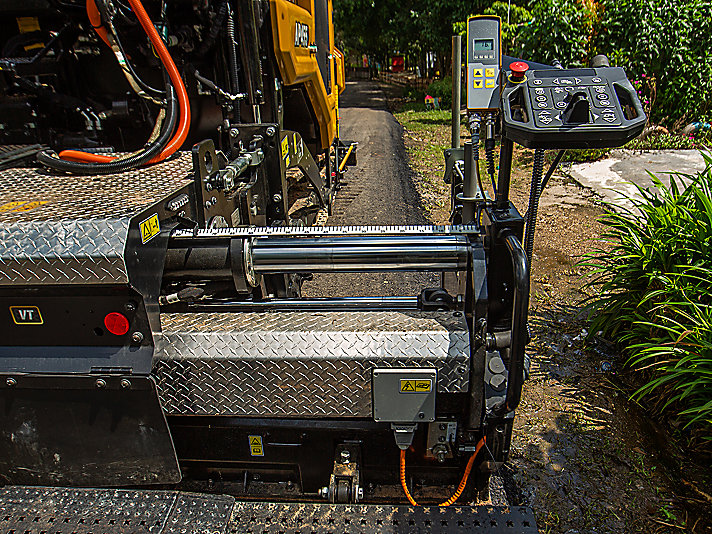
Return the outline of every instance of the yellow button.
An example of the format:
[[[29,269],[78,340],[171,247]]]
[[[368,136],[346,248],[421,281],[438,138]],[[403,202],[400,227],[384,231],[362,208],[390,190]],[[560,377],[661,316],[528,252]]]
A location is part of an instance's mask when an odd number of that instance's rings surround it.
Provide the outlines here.
[[[474,69],[473,76],[476,77],[482,77],[482,69]]]
[[[495,75],[495,69],[493,68],[487,68],[486,70],[485,68],[485,73],[486,77],[494,77]]]
[[[487,88],[491,88],[495,87],[495,80],[493,79],[486,79],[485,83],[485,87]]]
[[[483,86],[483,80],[481,79],[475,79],[474,82],[474,88],[477,89],[482,88]]]

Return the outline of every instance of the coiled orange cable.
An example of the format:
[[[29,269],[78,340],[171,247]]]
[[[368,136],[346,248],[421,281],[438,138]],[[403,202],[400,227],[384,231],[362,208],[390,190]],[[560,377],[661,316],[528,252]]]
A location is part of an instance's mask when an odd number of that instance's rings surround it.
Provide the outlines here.
[[[461,495],[465,488],[476,458],[479,452],[484,445],[487,438],[483,437],[476,446],[475,450],[468,461],[466,465],[464,473],[456,492],[447,500],[439,504],[440,507],[446,507],[451,505],[456,502]],[[405,460],[406,450],[400,450],[400,481],[404,492],[409,502],[414,506],[420,506],[411,495],[407,486],[405,467],[406,469]]]
[[[172,58],[140,0],[128,0],[131,7],[161,60],[175,89],[179,104],[180,118],[177,129],[173,137],[160,153],[148,162],[149,165],[166,159],[180,148],[187,138],[191,120],[190,107],[186,90],[179,72]],[[58,155],[62,159],[79,162],[107,163],[116,159],[115,157],[89,153],[77,150],[64,150]],[[94,14],[89,10],[90,16]]]

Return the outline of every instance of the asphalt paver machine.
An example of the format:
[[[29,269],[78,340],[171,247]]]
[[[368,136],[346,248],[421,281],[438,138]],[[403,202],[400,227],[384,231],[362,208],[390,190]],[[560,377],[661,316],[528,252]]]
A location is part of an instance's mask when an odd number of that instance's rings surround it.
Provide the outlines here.
[[[0,88],[0,416],[0,531],[16,533],[241,532],[535,532],[532,512],[524,507],[485,506],[489,477],[507,460],[514,418],[525,380],[529,278],[537,202],[549,175],[544,176],[544,149],[619,146],[642,131],[646,116],[622,69],[603,66],[566,70],[501,58],[498,18],[478,17],[468,21],[467,78],[471,141],[446,152],[445,178],[452,186],[452,226],[322,227],[345,167],[355,161],[354,144],[338,139],[338,92],[344,87],[342,55],[334,48],[330,1],[126,0],[27,0],[3,2]],[[383,271],[442,272],[442,283],[411,296],[302,298],[300,285],[315,273],[368,273]],[[531,202],[525,219],[508,199],[514,142],[535,149]],[[501,133],[499,172],[495,177],[495,133]],[[478,145],[484,139],[487,171],[480,172]],[[491,199],[479,182],[489,173],[495,193]]]

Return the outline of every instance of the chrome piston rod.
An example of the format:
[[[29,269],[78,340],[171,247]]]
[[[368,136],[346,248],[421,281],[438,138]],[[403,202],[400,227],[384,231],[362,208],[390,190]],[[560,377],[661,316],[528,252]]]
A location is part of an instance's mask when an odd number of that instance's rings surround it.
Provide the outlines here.
[[[380,235],[352,236],[325,235],[317,237],[260,236],[252,238],[226,237],[170,240],[167,252],[164,277],[168,279],[229,279],[236,270],[248,269],[258,274],[314,272],[441,271],[456,271],[466,269],[469,255],[470,242],[466,235]],[[249,252],[237,258],[230,240],[250,241],[251,246],[238,248]]]
[[[342,272],[403,271],[455,271],[466,267],[468,255],[468,239],[463,236],[323,236],[313,238],[257,237],[253,243],[252,256],[255,273],[320,272]]]

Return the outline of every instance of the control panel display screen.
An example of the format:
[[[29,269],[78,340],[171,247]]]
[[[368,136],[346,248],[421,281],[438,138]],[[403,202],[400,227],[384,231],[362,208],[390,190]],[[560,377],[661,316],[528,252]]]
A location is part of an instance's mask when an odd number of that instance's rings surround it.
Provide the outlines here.
[[[473,52],[486,51],[493,51],[494,47],[494,39],[473,39]]]

